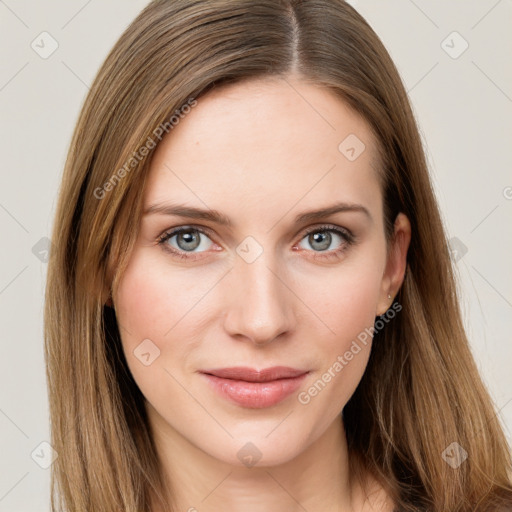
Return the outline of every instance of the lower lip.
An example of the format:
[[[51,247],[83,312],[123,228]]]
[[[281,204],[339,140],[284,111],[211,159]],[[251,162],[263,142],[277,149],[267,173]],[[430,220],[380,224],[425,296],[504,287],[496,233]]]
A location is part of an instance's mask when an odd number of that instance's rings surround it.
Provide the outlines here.
[[[251,382],[222,378],[207,374],[201,374],[207,378],[210,386],[222,396],[236,403],[241,406],[249,408],[263,408],[272,406],[280,402],[299,389],[307,373],[293,378],[288,378],[265,382]]]

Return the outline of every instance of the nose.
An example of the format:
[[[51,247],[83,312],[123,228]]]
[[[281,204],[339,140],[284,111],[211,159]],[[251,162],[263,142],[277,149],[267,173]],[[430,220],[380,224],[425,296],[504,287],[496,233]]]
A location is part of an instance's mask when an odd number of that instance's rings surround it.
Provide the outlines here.
[[[224,322],[224,328],[230,335],[241,340],[249,341],[258,346],[263,346],[291,331],[294,325],[294,294],[287,286],[282,269],[279,273],[272,269],[270,265],[270,258],[265,257],[265,252],[255,261],[249,264],[241,258],[237,259],[235,266],[225,283],[228,300],[227,309]]]

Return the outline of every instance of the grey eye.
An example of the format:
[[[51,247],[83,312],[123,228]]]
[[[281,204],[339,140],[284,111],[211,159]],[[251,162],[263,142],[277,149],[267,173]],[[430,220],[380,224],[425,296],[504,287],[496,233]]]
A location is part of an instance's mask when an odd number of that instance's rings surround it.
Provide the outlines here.
[[[302,244],[306,241],[314,251],[319,252],[335,249],[337,247],[330,247],[336,237],[340,240],[338,246],[342,245],[345,240],[343,238],[340,234],[338,234],[333,230],[319,230],[310,233],[306,235],[299,245],[303,248],[309,249]]]
[[[205,234],[196,229],[190,228],[183,229],[178,232],[171,233],[167,241],[173,248],[186,252],[191,252],[201,248],[201,251],[206,250],[210,247],[211,241]]]

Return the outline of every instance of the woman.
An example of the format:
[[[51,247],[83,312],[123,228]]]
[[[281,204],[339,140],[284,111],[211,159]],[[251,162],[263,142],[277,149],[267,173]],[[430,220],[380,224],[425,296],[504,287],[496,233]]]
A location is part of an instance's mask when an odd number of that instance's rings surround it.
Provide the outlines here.
[[[411,107],[396,69],[378,37],[355,10],[340,0],[176,0],[152,2],[123,34],[101,68],[80,115],[67,160],[52,239],[56,247],[49,264],[45,318],[47,360],[53,446],[58,454],[53,470],[53,510],[88,511],[330,510],[351,511],[491,511],[512,509],[511,459],[492,404],[472,359],[460,314],[448,248]]]

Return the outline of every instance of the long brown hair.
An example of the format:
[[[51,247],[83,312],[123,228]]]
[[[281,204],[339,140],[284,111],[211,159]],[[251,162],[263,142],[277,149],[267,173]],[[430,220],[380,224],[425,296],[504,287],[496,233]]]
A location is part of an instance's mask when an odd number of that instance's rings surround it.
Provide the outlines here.
[[[450,252],[431,183],[417,126],[399,74],[378,36],[352,7],[341,0],[158,0],[149,4],[118,40],[97,75],[79,117],[66,162],[52,236],[53,248],[49,263],[45,307],[45,348],[51,419],[51,443],[59,455],[52,467],[52,510],[150,512],[153,495],[164,505],[166,492],[145,411],[144,400],[126,365],[114,310],[105,305],[110,291],[115,290],[137,236],[145,182],[154,147],[190,107],[213,87],[262,77],[286,77],[292,72],[313,83],[332,91],[364,117],[376,135],[382,156],[381,177],[387,238],[392,236],[393,220],[402,211],[411,221],[412,233],[405,279],[396,299],[403,309],[386,328],[377,332],[366,372],[343,412],[353,472],[370,472],[381,482],[401,511],[489,511],[512,502],[511,459],[494,407],[474,364],[461,318]],[[464,450],[468,457],[456,468],[446,462],[445,450]]]

